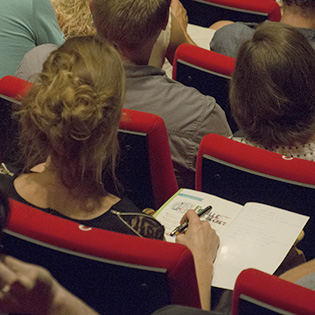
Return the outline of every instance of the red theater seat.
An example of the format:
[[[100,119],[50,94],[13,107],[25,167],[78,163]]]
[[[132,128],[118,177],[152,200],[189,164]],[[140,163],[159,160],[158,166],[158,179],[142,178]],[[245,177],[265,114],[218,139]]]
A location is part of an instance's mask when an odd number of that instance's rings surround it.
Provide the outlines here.
[[[157,115],[127,109],[123,109],[122,118],[120,124],[119,137],[121,149],[119,162],[117,168],[117,176],[124,189],[124,193],[141,208],[151,207],[157,209],[175,193],[178,189],[170,152],[167,132],[164,121]],[[12,110],[10,101],[19,104],[33,84],[27,81],[11,76],[5,76],[0,81],[0,115],[1,119],[0,128],[0,150],[3,161],[9,163],[14,162],[14,157],[20,154],[16,152],[17,144],[16,137],[18,133],[18,126],[16,121],[12,120],[11,114]]]
[[[265,315],[284,314],[309,315],[315,313],[315,292],[311,290],[286,281],[279,278],[254,269],[248,269],[241,272],[237,279],[233,293],[232,315],[246,315],[261,314]]]
[[[299,245],[308,259],[314,258],[315,238],[314,199],[315,201],[315,164],[314,162],[296,158],[289,158],[276,153],[244,144],[222,136],[214,134],[208,134],[203,139],[200,145],[196,165],[196,190],[200,190],[242,204],[251,201],[264,203],[292,211],[310,216],[310,218],[304,230],[306,235]]]
[[[200,91],[203,94],[213,96],[225,112],[230,126],[234,133],[237,129],[236,124],[230,113],[229,96],[229,82],[235,67],[235,59],[231,57],[188,44],[183,44],[178,47],[174,57],[173,68],[173,79],[178,81],[185,85],[193,87]]]
[[[0,79],[0,157],[0,161],[8,162],[12,162],[15,160],[14,156],[20,156],[16,149],[17,145],[18,125],[12,118],[12,102],[19,105],[24,96],[25,96],[32,85],[32,83],[26,81],[13,76],[5,76]]]
[[[190,23],[208,27],[215,22],[222,20],[227,20],[249,22],[262,22],[267,19],[274,21],[280,21],[281,17],[281,12],[280,7],[275,0],[254,1],[252,0],[181,0],[182,3],[187,11],[188,16]]]
[[[163,119],[156,115],[148,113],[127,109],[123,109],[122,116],[120,123],[119,136],[123,163],[118,164],[117,172],[120,174],[126,190],[130,190],[130,194],[143,208],[150,207],[157,209],[173,195],[178,189],[177,183],[172,162],[166,127]]]
[[[19,103],[27,93],[32,85],[34,84],[25,80],[12,76],[7,75],[9,76],[5,76],[0,79],[0,97],[8,100],[12,102],[17,102]]]
[[[82,299],[101,314],[149,314],[158,308],[171,303],[176,304],[200,307],[199,295],[192,254],[185,246],[156,240],[148,239],[92,228],[85,227],[77,223],[54,216],[20,203],[14,200],[10,200],[11,211],[7,227],[4,231],[3,243],[6,253],[25,261],[41,265],[48,269],[57,280],[69,290]]]

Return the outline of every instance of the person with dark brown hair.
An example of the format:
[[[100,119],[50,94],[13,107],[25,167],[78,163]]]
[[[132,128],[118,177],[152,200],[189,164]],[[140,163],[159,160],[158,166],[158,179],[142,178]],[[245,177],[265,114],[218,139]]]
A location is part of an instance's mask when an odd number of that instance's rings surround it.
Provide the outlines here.
[[[218,31],[216,31],[210,44],[210,49],[216,52],[233,57],[236,57],[238,49],[243,42],[250,39],[258,25],[257,23],[249,23],[226,21],[218,21],[210,27]],[[282,0],[282,16],[280,22],[284,23],[293,27],[300,31],[309,41],[313,48],[315,49],[315,0]]]
[[[230,92],[230,101],[232,113],[238,125],[245,136],[241,141],[283,154],[287,156],[314,160],[315,150],[315,52],[305,37],[294,28],[282,23],[265,22],[258,27],[251,39],[242,44],[238,54],[235,70],[231,79]]]

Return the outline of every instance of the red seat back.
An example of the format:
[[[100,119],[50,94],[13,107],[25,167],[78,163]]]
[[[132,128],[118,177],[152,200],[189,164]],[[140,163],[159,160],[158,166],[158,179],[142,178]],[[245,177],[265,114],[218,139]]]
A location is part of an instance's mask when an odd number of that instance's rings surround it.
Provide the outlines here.
[[[279,278],[254,269],[248,269],[241,272],[237,279],[233,293],[232,308],[232,315],[265,314],[293,314],[306,315],[315,313],[315,293],[314,291],[286,281]]]
[[[280,7],[275,0],[254,1],[250,0],[181,0],[182,3],[187,11],[188,16],[190,23],[208,27],[215,22],[222,20],[227,20],[247,22],[262,22],[267,19],[274,21],[280,21],[281,17],[281,12]]]
[[[153,114],[127,109],[123,109],[122,116],[120,123],[120,133],[121,131],[136,133],[139,137],[144,136],[146,137],[147,150],[150,176],[154,201],[154,208],[157,209],[174,194],[178,189],[177,183],[172,162],[166,127],[164,121],[158,116]],[[146,171],[140,167],[135,171],[139,173]],[[131,159],[128,167],[130,171],[133,167]],[[139,192],[144,189],[143,185],[140,181]],[[140,153],[137,156],[137,160],[141,158]],[[126,143],[128,146],[128,141]]]
[[[163,241],[142,238],[94,228],[87,228],[75,222],[51,215],[14,200],[10,200],[11,211],[4,237],[4,245],[6,252],[18,258],[32,263],[41,264],[48,268],[61,283],[85,301],[96,304],[91,306],[104,313],[105,309],[100,309],[102,302],[109,308],[117,309],[121,303],[132,304],[139,310],[148,307],[152,310],[150,303],[165,303],[165,295],[170,303],[200,307],[199,297],[192,253],[184,246]],[[123,283],[120,289],[127,297],[140,291],[143,297],[137,301],[131,300],[124,301],[121,296],[115,296],[115,289],[109,287],[117,283]],[[136,272],[139,279],[144,273],[146,284],[139,282],[132,274]],[[97,262],[100,266],[96,265],[92,271],[89,265],[91,261]],[[95,273],[102,281],[91,283],[95,277]],[[95,295],[103,297],[106,301],[95,300]],[[112,299],[104,293],[112,291]],[[68,278],[67,273],[71,273],[72,277]],[[165,279],[166,288],[162,287]],[[132,287],[134,292],[127,292]],[[145,274],[149,271],[154,275]],[[165,292],[158,293],[162,288]],[[62,256],[66,254],[66,259]]]
[[[264,203],[292,211],[310,216],[310,218],[304,230],[306,235],[303,240],[299,245],[308,259],[314,258],[315,238],[314,230],[315,226],[314,212],[315,188],[315,164],[314,162],[296,158],[289,158],[273,152],[255,147],[215,134],[208,134],[202,140],[199,148],[196,165],[196,189],[242,204],[251,201]]]
[[[20,102],[27,93],[33,84],[33,83],[24,80],[16,77],[8,75],[9,76],[5,76],[0,79],[0,97],[7,99],[14,102]]]
[[[231,115],[229,101],[229,81],[234,70],[235,66],[235,59],[231,57],[188,44],[181,44],[178,48],[175,54],[173,65],[173,79],[178,81],[185,85],[193,87],[200,91],[203,94],[213,96],[225,112],[230,126],[233,132],[237,131],[237,127],[235,122]]]

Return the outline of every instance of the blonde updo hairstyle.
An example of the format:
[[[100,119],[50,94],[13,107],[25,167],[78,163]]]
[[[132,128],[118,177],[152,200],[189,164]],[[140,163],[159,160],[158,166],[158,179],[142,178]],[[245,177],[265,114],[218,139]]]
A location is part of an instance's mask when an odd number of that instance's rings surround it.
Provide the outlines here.
[[[95,29],[92,15],[89,5],[89,0],[51,0],[57,17],[59,25],[61,29],[64,34],[66,39],[77,36],[95,35],[97,30]]]
[[[52,166],[66,188],[71,189],[78,188],[83,194],[96,195],[103,194],[102,179],[102,168],[111,169],[114,178],[115,161],[118,150],[117,130],[121,114],[124,92],[124,71],[116,51],[109,43],[102,42],[92,36],[72,38],[66,41],[60,48],[53,52],[44,64],[43,69],[34,85],[23,100],[23,109],[17,113],[20,119],[21,129],[21,136],[20,140],[27,163],[27,171],[36,164],[44,161],[50,155]]]

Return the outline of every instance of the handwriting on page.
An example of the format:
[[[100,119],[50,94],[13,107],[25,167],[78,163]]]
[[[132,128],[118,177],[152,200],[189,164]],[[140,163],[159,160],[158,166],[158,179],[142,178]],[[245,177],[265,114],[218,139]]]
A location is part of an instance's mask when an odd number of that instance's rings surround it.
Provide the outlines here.
[[[268,246],[272,243],[276,243],[284,245],[287,244],[287,236],[293,228],[300,226],[298,221],[296,223],[296,217],[289,212],[284,210],[279,210],[275,211],[272,207],[269,208],[265,206],[262,207],[258,204],[250,203],[245,206],[242,212],[228,231],[228,237],[231,238],[246,241],[248,247],[255,246],[263,247]]]

